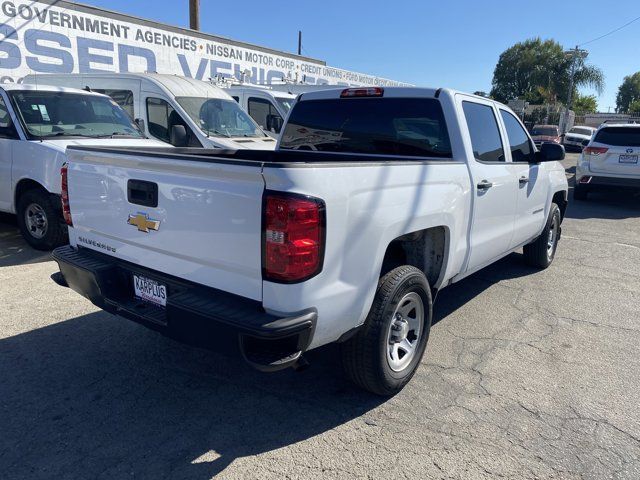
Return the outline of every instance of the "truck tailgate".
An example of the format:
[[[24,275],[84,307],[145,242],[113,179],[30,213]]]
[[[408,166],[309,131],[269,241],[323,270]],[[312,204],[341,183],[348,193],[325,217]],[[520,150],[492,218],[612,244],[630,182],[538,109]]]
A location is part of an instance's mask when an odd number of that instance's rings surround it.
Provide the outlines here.
[[[261,214],[264,183],[259,162],[228,162],[202,161],[162,154],[144,155],[129,151],[123,153],[97,149],[70,149],[68,173],[69,200],[74,229],[70,229],[70,244],[93,249],[147,268],[160,271],[191,281],[256,300],[262,299],[261,256]]]

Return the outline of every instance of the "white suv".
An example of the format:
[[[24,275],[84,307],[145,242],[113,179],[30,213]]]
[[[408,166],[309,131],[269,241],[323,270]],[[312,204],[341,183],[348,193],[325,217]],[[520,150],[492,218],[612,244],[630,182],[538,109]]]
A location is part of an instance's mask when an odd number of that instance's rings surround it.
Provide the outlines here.
[[[591,140],[587,144],[578,160],[575,179],[574,198],[578,200],[585,200],[589,192],[599,187],[613,187],[640,188],[640,166],[638,162],[640,151],[640,124],[603,124],[598,129]]]

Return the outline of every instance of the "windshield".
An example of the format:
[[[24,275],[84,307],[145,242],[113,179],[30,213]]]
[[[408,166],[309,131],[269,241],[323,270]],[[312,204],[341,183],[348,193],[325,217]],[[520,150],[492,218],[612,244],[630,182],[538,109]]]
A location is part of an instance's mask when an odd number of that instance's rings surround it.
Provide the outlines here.
[[[124,136],[142,138],[142,134],[127,114],[109,97],[77,93],[41,91],[13,91],[9,93],[20,114],[26,129],[31,136],[38,138],[48,138],[68,136],[95,138],[115,136]]]
[[[593,132],[592,130],[585,128],[574,127],[567,133],[582,135],[591,136]]]
[[[285,115],[288,114],[289,111],[293,105],[295,101],[296,100],[292,98],[276,97],[276,100],[282,109]]]
[[[534,127],[531,133],[534,136],[558,136],[558,128],[556,127]]]
[[[640,127],[605,127],[598,132],[595,138],[595,142],[615,146],[640,146]]]
[[[192,97],[176,97],[177,101],[198,126],[208,135],[214,136],[231,137],[261,137],[266,135],[260,128],[240,107],[236,101],[216,98]]]
[[[447,158],[451,157],[451,148],[447,129],[442,109],[439,101],[434,99],[386,98],[311,100],[296,103],[290,115],[281,139],[280,148],[284,149],[400,156],[431,156]]]

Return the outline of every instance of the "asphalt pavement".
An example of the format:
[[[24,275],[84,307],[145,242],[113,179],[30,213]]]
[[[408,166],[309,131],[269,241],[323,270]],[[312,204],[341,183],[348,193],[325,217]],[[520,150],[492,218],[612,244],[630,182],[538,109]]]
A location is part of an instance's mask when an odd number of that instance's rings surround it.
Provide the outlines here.
[[[570,202],[556,259],[550,268],[541,272],[526,267],[519,252],[440,292],[435,309],[435,320],[425,358],[412,382],[393,399],[380,399],[354,388],[342,377],[334,346],[309,354],[310,368],[303,372],[258,373],[231,358],[177,343],[131,322],[102,312],[78,295],[53,283],[48,277],[57,270],[49,255],[29,249],[19,236],[12,216],[0,216],[0,476],[4,479],[90,479],[327,478],[408,478],[639,479],[640,467],[640,196],[616,192],[592,195],[588,202]],[[572,177],[575,155],[565,161],[568,175]]]

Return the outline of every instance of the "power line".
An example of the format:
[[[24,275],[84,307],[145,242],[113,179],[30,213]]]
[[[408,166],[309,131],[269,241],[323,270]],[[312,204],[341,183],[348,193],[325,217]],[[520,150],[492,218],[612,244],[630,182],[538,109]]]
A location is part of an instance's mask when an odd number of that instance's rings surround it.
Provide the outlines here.
[[[583,46],[589,44],[606,37],[621,30],[626,27],[630,25],[638,20],[640,20],[640,16],[638,17],[637,17],[625,24],[605,34],[593,39],[578,45],[579,46]]]

